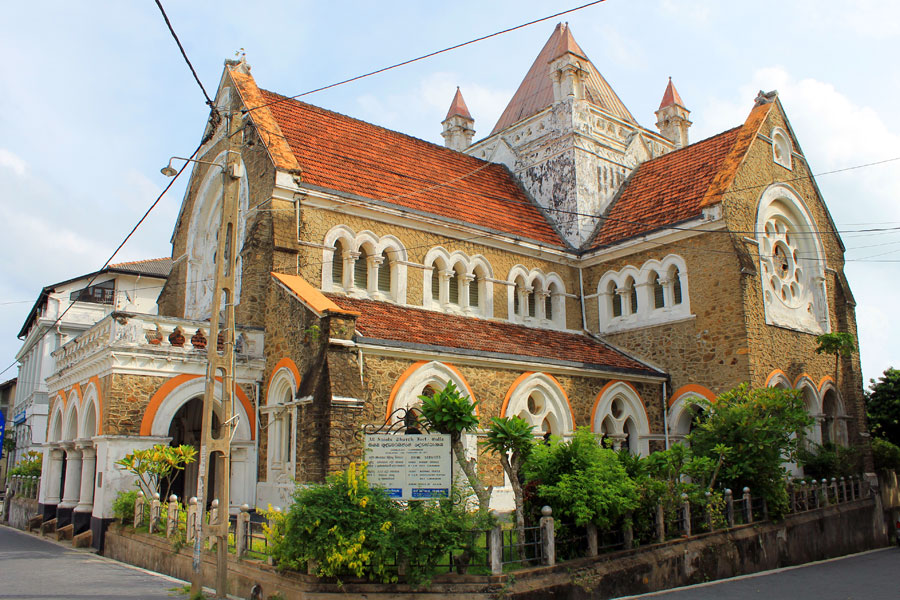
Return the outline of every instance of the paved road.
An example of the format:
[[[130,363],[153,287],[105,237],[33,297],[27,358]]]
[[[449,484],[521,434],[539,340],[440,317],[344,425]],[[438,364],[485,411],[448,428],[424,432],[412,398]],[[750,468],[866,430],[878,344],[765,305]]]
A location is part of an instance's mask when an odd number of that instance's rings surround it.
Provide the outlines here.
[[[0,600],[19,600],[118,599],[139,598],[143,600],[180,600],[186,597],[181,591],[183,583],[169,577],[150,573],[83,551],[77,550],[4,526],[0,526]]]
[[[853,555],[847,557],[722,581],[632,597],[663,600],[830,600],[898,600],[900,596],[900,548],[894,547]]]

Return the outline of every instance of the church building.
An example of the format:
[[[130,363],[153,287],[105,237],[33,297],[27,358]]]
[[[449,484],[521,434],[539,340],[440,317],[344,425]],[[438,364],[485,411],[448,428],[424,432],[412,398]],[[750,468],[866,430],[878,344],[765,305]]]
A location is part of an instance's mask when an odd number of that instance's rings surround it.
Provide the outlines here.
[[[49,379],[49,425],[40,501],[46,516],[54,515],[71,482],[60,474],[66,445],[86,436],[97,453],[91,525],[97,538],[112,517],[111,502],[132,481],[113,463],[132,449],[159,443],[198,443],[207,350],[218,334],[209,330],[226,155],[238,139],[240,158],[235,367],[237,424],[232,444],[231,504],[286,506],[296,482],[316,482],[362,456],[362,425],[383,423],[399,408],[414,406],[420,395],[452,382],[476,404],[480,420],[517,414],[535,426],[536,433],[567,437],[578,427],[604,434],[614,445],[644,455],[681,441],[689,431],[693,404],[741,384],[799,389],[815,424],[807,434],[814,441],[863,446],[867,436],[859,359],[816,355],[816,336],[828,332],[856,332],[854,300],[844,275],[844,247],[775,91],[749,98],[746,121],[705,140],[690,141],[690,112],[672,82],[660,82],[661,100],[654,129],[641,126],[576,41],[566,23],[557,25],[489,134],[476,140],[476,123],[458,89],[443,123],[443,147],[259,88],[244,59],[227,62],[171,241],[173,269],[158,299],[158,314],[116,311],[54,353],[57,370]],[[512,507],[499,463],[479,456],[481,474],[494,487],[493,507]],[[91,386],[97,398],[96,432],[79,433],[79,393]],[[198,471],[192,465],[177,484],[179,497],[194,496]],[[238,136],[227,137],[224,113],[237,120]]]

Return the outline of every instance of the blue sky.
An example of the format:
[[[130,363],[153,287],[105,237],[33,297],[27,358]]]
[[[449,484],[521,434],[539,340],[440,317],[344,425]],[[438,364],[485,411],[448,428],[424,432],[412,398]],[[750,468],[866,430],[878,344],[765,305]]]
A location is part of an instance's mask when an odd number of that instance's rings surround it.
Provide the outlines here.
[[[99,268],[168,181],[158,171],[172,155],[188,155],[198,143],[209,111],[153,2],[98,1],[7,3],[0,26],[3,80],[0,109],[0,219],[7,256],[0,269],[0,370],[12,362],[20,343],[15,336],[42,286]],[[900,127],[896,110],[900,81],[896,60],[900,39],[900,3],[889,1],[794,0],[741,2],[710,0],[612,0],[565,16],[581,46],[642,125],[651,126],[669,75],[692,113],[691,140],[699,140],[743,122],[758,90],[777,90],[813,171],[819,173],[900,157]],[[493,1],[420,2],[211,2],[170,0],[163,3],[205,87],[213,95],[225,60],[243,47],[260,86],[289,96],[578,5],[582,2]],[[458,84],[476,121],[477,138],[489,131],[556,23],[549,21],[306,98],[309,102],[441,144],[440,124]],[[900,327],[894,306],[900,287],[900,261],[900,249],[900,232],[862,233],[852,231],[877,226],[900,227],[900,160],[818,177],[819,184],[848,249],[846,271],[857,300],[864,377],[876,377],[888,366],[900,367]],[[113,262],[170,255],[169,240],[184,189],[180,181]]]

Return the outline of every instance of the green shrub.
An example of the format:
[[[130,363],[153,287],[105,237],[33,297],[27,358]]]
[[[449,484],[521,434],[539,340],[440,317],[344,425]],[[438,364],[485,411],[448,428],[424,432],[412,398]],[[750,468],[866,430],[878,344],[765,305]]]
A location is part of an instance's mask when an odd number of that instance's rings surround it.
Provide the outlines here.
[[[548,504],[556,517],[580,527],[592,522],[600,528],[610,528],[620,520],[626,512],[635,508],[638,502],[636,486],[618,459],[616,452],[601,447],[596,436],[587,429],[578,429],[570,441],[564,442],[557,440],[549,446],[536,445],[524,467],[526,481],[535,484],[528,488],[537,492],[530,500],[530,504]]]
[[[130,490],[128,491],[120,491],[114,500],[112,506],[113,511],[115,516],[123,522],[127,524],[133,520],[137,495],[137,490]]]
[[[369,486],[365,464],[352,463],[347,471],[331,475],[324,485],[298,488],[282,525],[276,527],[284,532],[280,540],[275,530],[272,555],[280,568],[305,571],[311,560],[317,576],[330,577],[354,576],[387,583],[396,582],[398,578],[393,566],[397,560],[408,565],[406,579],[413,584],[427,582],[435,571],[438,559],[455,550],[471,552],[473,543],[472,528],[487,528],[489,524],[466,512],[464,504],[455,506],[451,501],[410,503],[411,507],[405,508],[389,498],[383,488]]]
[[[798,462],[803,468],[805,476],[817,479],[839,477],[847,477],[859,473],[861,469],[860,459],[861,455],[858,449],[839,446],[831,443],[821,445],[811,444],[807,448],[802,447],[798,449],[797,456]]]
[[[886,440],[879,438],[873,438],[871,445],[875,469],[880,471],[883,470],[894,470],[900,473],[900,447]]]

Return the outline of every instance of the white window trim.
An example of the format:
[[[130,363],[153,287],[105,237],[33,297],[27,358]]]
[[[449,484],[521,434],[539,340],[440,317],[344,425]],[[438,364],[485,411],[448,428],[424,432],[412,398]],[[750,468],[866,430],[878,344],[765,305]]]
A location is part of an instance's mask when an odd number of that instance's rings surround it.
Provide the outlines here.
[[[509,321],[533,326],[559,330],[566,330],[566,304],[565,300],[568,296],[565,283],[561,276],[555,272],[545,273],[539,269],[529,270],[519,263],[511,269],[507,277],[507,312]],[[519,300],[519,312],[515,312],[515,295],[520,292],[516,282],[521,278],[522,283],[522,295]],[[530,295],[535,295],[535,313],[533,317],[527,314]],[[552,305],[552,318],[547,318],[544,300],[549,294]]]
[[[618,271],[607,271],[601,278],[597,287],[599,322],[599,330],[604,333],[609,333],[681,321],[692,317],[690,306],[690,298],[686,263],[682,257],[671,253],[661,260],[648,260],[639,269],[631,265],[624,267]],[[665,305],[661,308],[655,308],[654,294],[651,276],[655,271],[664,287]],[[678,305],[674,303],[673,281],[669,277],[669,271],[676,266],[681,287],[681,301]],[[638,293],[638,310],[635,314],[631,312],[631,305],[625,286],[629,278],[634,279],[634,293]],[[622,297],[622,311],[620,316],[613,316],[612,295],[609,290],[610,283],[614,284],[618,294]]]
[[[405,248],[398,238],[392,235],[379,236],[367,230],[356,233],[347,225],[338,225],[329,230],[324,239],[323,246],[321,287],[322,291],[342,293],[356,297],[406,304],[407,298],[407,270],[408,256]],[[391,288],[389,294],[378,289],[378,281],[379,271],[383,264],[383,255],[386,250],[389,254],[391,274]],[[335,247],[339,239],[343,243],[344,249],[342,283],[337,285],[333,280],[333,263]],[[361,254],[361,249],[365,249],[367,256],[367,279],[365,288],[357,287],[354,279],[355,265]]]
[[[596,403],[596,407],[592,416],[592,431],[597,434],[602,433],[602,425],[605,419],[609,418],[614,430],[610,437],[615,445],[617,440],[621,441],[626,433],[624,427],[629,417],[635,425],[637,439],[635,443],[637,453],[641,456],[649,456],[649,442],[650,434],[649,420],[643,403],[640,397],[630,385],[621,381],[613,384],[604,389]],[[613,401],[620,398],[623,409],[622,415],[618,418],[613,417],[611,410]]]

